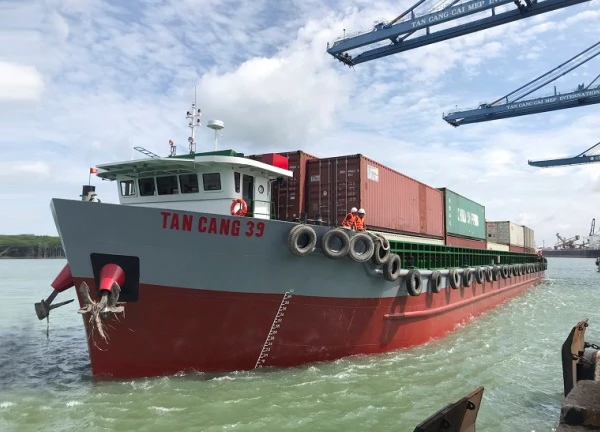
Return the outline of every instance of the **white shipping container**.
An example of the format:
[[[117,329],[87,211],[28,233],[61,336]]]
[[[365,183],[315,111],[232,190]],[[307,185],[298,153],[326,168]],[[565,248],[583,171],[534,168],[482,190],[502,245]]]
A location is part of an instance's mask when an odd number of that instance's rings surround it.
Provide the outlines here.
[[[515,246],[524,247],[524,233],[523,226],[521,226],[509,221],[495,221],[493,222],[486,222],[487,236],[488,243],[489,242]]]
[[[535,249],[535,243],[534,230],[528,227],[524,226],[523,225],[524,235],[524,247],[528,249]]]
[[[510,249],[509,245],[505,245],[497,243],[489,242],[487,242],[487,250],[505,251],[509,251]]]

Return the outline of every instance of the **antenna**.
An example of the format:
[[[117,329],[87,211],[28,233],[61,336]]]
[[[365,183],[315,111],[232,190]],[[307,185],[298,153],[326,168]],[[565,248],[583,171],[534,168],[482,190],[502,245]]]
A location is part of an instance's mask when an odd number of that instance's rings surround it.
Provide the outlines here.
[[[213,129],[215,133],[214,144],[214,149],[216,152],[217,148],[217,136],[223,136],[217,132],[224,128],[224,122],[220,120],[209,120],[207,124],[207,127]]]
[[[196,149],[195,140],[195,128],[201,125],[200,119],[201,115],[201,110],[196,108],[196,85],[194,91],[194,101],[191,111],[187,111],[186,118],[190,119],[188,126],[191,130],[191,134],[188,139],[189,145],[189,149],[190,155],[194,153]]]

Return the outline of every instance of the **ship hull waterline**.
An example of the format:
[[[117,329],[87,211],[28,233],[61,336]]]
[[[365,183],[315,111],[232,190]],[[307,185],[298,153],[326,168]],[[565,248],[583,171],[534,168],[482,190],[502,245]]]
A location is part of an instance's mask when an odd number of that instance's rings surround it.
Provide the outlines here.
[[[105,324],[109,341],[103,342],[88,320],[84,319],[89,345],[92,373],[96,377],[130,378],[169,375],[184,372],[228,372],[254,369],[282,300],[281,296],[253,294],[247,295],[144,285],[144,304],[129,306],[124,317],[115,317]],[[402,297],[397,300],[357,299],[291,297],[263,367],[292,367],[314,362],[331,361],[358,354],[377,354],[415,346],[444,336],[460,325],[520,294],[527,289],[540,283],[540,277],[532,275],[527,280],[509,285],[497,282],[438,293],[448,305],[466,299],[474,300],[461,307],[419,318],[394,318],[391,311],[402,310],[412,298]],[[422,304],[424,310],[435,294],[428,293],[415,300]],[[494,289],[493,295],[480,300],[473,296],[473,292],[484,293]],[[92,284],[94,279],[87,279],[87,283]],[[78,284],[85,279],[76,278]]]
[[[541,283],[545,275],[542,271],[451,289],[444,276],[440,293],[428,291],[428,279],[424,278],[424,289],[420,296],[408,296],[405,277],[391,283],[375,272],[373,263],[356,263],[349,259],[330,260],[317,250],[307,257],[297,257],[287,250],[287,233],[296,224],[276,221],[263,221],[261,237],[244,235],[244,218],[239,236],[214,234],[209,240],[198,224],[190,231],[175,229],[161,209],[139,208],[53,199],[52,209],[77,289],[85,282],[89,286],[91,298],[97,300],[97,261],[136,257],[136,299],[124,302],[125,312],[102,320],[107,339],[103,341],[88,314],[83,317],[87,337],[92,373],[96,378],[135,378],[191,372],[227,372],[254,369],[258,367],[291,367],[362,354],[378,354],[418,345],[444,336],[460,325]],[[239,218],[187,212],[194,222]],[[106,220],[121,221],[104,230],[97,228],[106,224]],[[313,227],[320,235],[329,228]],[[85,303],[78,289],[77,295],[82,308]]]

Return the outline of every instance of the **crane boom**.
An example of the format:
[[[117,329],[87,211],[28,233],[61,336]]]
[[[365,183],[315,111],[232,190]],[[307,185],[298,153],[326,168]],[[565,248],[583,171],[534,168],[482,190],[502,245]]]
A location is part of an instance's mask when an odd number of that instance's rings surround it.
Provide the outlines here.
[[[453,126],[489,121],[540,113],[583,106],[600,103],[600,88],[576,91],[567,93],[527,100],[495,106],[488,106],[484,104],[476,109],[453,112],[443,116],[444,120]]]
[[[554,90],[555,95],[522,100],[526,96],[538,90],[549,83],[568,73],[597,56],[600,55],[600,41],[591,46],[555,68],[543,74],[513,91],[489,104],[485,103],[474,109],[451,112],[443,116],[444,120],[455,127],[465,124],[475,123],[544,112],[600,103],[600,86],[591,87],[600,78],[600,74],[586,86],[582,84],[573,92],[559,94]]]
[[[525,4],[521,4],[519,0],[473,0],[457,5],[457,1],[452,2],[450,6],[438,11],[420,16],[415,16],[414,9],[426,0],[420,0],[391,23],[377,23],[373,30],[349,37],[345,37],[337,40],[327,47],[327,52],[335,58],[350,66],[430,44],[486,29],[507,23],[585,2],[591,0],[525,0]],[[491,16],[477,19],[468,23],[435,32],[430,31],[430,27],[444,23],[488,10],[492,12]],[[382,47],[372,48],[353,57],[347,52],[355,49],[380,42],[391,39],[391,44]],[[495,14],[495,8],[510,3],[517,3],[518,9]],[[405,38],[418,30],[426,29],[426,34],[409,40]],[[394,23],[410,13],[411,19]]]
[[[543,168],[562,166],[578,165],[583,164],[595,162],[600,162],[600,155],[592,155],[586,154],[591,151],[600,149],[600,141],[593,146],[589,148],[575,157],[563,158],[535,161],[528,161],[528,165]]]

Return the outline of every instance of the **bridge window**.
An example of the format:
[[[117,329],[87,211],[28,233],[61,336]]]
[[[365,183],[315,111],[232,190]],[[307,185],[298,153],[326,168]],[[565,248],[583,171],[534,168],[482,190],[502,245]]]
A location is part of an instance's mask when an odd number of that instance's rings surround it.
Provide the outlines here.
[[[203,176],[203,183],[205,191],[217,191],[221,190],[221,184],[220,173],[204,173]]]
[[[120,182],[121,191],[121,195],[124,196],[133,196],[136,194],[135,189],[135,185],[133,180],[125,180]]]
[[[198,176],[194,173],[195,174],[185,174],[179,176],[181,188],[181,193],[195,193],[199,192],[198,180]]]
[[[171,176],[167,176],[157,177],[156,179],[158,195],[163,195],[178,194],[179,192],[177,176],[173,175]]]
[[[155,182],[153,177],[149,177],[151,178],[143,178],[138,180],[139,187],[140,191],[140,196],[153,196],[155,193]]]
[[[234,172],[234,176],[235,192],[238,193],[240,192],[241,178],[241,174],[237,172]]]

